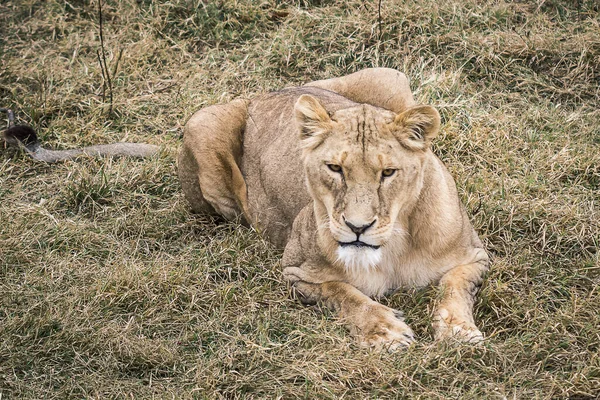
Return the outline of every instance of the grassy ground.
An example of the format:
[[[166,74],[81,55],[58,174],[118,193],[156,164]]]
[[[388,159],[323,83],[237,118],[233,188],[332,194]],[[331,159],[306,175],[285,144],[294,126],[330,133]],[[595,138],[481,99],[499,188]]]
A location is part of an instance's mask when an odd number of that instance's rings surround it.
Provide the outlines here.
[[[0,105],[15,108],[22,122],[32,124],[50,147],[67,148],[125,140],[150,142],[164,147],[161,156],[146,160],[81,159],[57,165],[36,164],[19,152],[0,150],[0,398],[428,398],[554,398],[591,399],[600,397],[600,124],[600,9],[594,0],[476,1],[382,1],[380,27],[376,1],[295,0],[277,1],[106,0],[104,7],[104,39],[110,71],[123,51],[112,81],[114,112],[107,116],[108,96],[102,97],[102,77],[96,52],[100,48],[96,0],[4,0],[0,6]],[[178,186],[174,159],[186,118],[203,106],[375,66],[394,67],[409,74],[417,99],[438,106],[443,117],[443,133],[434,148],[456,177],[462,199],[494,260],[475,310],[477,322],[489,339],[479,347],[432,343],[429,322],[434,289],[406,290],[386,299],[385,303],[404,310],[420,341],[409,349],[393,355],[362,351],[330,314],[302,306],[290,298],[277,266],[280,254],[250,230],[191,214]]]

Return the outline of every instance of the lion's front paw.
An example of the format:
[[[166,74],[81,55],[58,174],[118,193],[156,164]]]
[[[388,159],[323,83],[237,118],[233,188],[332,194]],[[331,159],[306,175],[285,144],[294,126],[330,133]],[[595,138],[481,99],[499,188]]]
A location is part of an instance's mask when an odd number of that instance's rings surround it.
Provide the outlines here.
[[[377,306],[365,313],[362,325],[358,333],[361,346],[377,350],[385,350],[392,352],[404,347],[408,346],[415,341],[413,330],[405,323],[401,312],[382,305]]]
[[[434,336],[435,341],[439,341],[452,338],[462,342],[475,344],[483,341],[484,339],[482,332],[472,323],[463,321],[459,319],[452,317],[446,309],[442,308],[437,313],[433,320]]]

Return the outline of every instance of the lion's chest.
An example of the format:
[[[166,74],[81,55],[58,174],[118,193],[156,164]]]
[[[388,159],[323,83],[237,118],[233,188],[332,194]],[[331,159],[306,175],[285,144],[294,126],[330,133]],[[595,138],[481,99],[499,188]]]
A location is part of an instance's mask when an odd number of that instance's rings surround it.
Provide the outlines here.
[[[441,277],[448,269],[443,260],[436,260],[419,253],[407,251],[403,252],[399,247],[385,249],[381,261],[377,267],[372,268],[361,271],[348,271],[348,277],[349,283],[356,287],[368,296],[380,297],[401,288],[417,288],[425,286],[438,281]]]

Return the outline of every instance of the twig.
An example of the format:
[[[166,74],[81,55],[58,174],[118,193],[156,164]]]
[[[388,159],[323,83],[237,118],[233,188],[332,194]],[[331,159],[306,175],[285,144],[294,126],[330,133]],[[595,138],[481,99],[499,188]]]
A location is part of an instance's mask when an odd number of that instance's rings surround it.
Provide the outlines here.
[[[99,32],[101,47],[101,57],[99,52],[97,52],[102,71],[103,79],[104,79],[103,86],[103,102],[105,98],[105,88],[108,87],[109,102],[109,106],[108,115],[112,114],[113,104],[113,98],[112,81],[111,76],[106,59],[106,55],[104,43],[103,32],[103,21],[102,4],[102,0],[98,0],[99,24]]]
[[[106,86],[106,82],[105,71],[104,67],[100,53],[100,50],[96,50],[98,60],[101,68],[101,72],[103,80],[102,81],[102,100],[103,104],[105,102]]]
[[[120,48],[119,52],[116,59],[115,63],[112,70],[111,75],[112,77],[116,76],[118,69],[118,67],[124,51],[124,48]]]
[[[379,38],[379,44],[381,47],[382,52],[384,50],[382,38],[383,38],[382,27],[382,19],[381,12],[382,0],[379,0],[378,3],[378,18]]]

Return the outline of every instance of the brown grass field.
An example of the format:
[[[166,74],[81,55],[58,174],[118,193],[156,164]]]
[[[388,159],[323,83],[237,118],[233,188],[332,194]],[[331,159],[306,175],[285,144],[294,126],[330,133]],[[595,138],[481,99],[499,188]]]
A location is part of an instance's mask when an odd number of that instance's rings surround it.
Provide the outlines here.
[[[113,88],[112,114],[97,55],[100,45],[97,0],[1,0],[0,5],[0,106],[15,108],[20,122],[34,126],[47,146],[62,149],[120,141],[138,141],[161,145],[161,155],[147,160],[82,158],[53,166],[35,162],[19,151],[0,149],[0,399],[212,398],[351,399],[381,398],[464,399],[599,399],[600,391],[600,4],[595,0],[450,0],[382,1],[380,21],[377,0],[169,0],[104,0],[104,45]],[[475,307],[476,320],[488,339],[478,346],[433,342],[430,321],[436,288],[402,290],[383,302],[404,311],[419,343],[394,354],[370,352],[361,348],[331,313],[300,305],[283,282],[278,265],[280,253],[247,228],[192,214],[181,193],[176,173],[175,157],[186,118],[204,106],[375,66],[393,67],[408,74],[417,100],[438,107],[444,123],[434,149],[455,176],[462,200],[491,255],[493,264]]]

